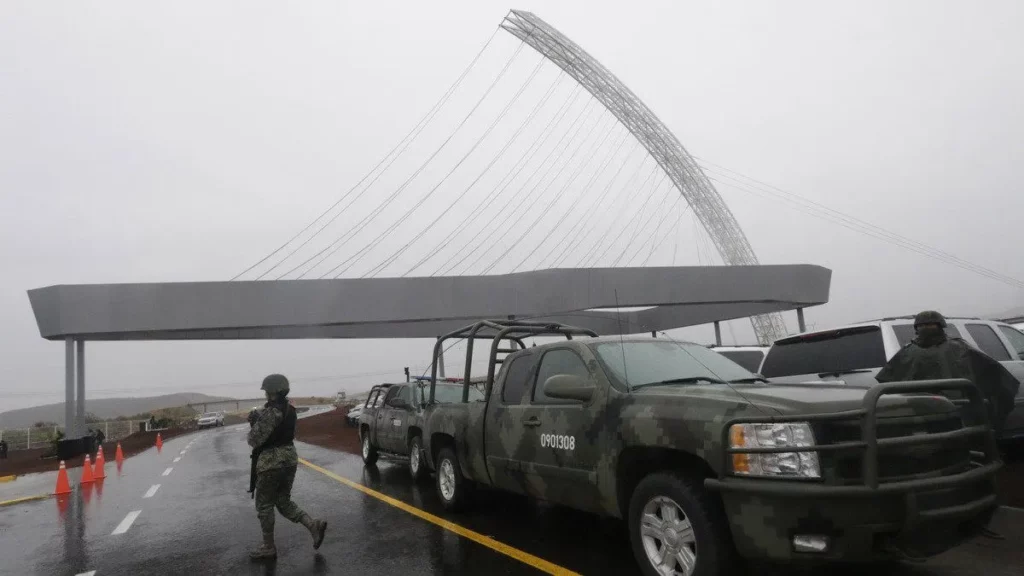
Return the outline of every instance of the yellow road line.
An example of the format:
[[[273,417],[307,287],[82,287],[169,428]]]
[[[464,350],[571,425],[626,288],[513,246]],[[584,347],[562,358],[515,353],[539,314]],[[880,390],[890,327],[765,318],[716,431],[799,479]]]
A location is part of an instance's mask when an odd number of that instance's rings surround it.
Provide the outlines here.
[[[544,573],[562,576],[579,576],[578,574],[567,569],[459,525],[446,520],[353,481],[338,475],[300,458],[299,462],[308,467],[351,488],[362,492],[381,501],[486,547],[524,563]]]
[[[45,499],[50,497],[50,494],[39,495],[31,496],[9,500],[4,501],[0,501],[0,507],[22,503],[32,501]]]
[[[10,482],[16,480],[17,476],[15,475],[8,475],[6,476],[0,476],[0,483]]]

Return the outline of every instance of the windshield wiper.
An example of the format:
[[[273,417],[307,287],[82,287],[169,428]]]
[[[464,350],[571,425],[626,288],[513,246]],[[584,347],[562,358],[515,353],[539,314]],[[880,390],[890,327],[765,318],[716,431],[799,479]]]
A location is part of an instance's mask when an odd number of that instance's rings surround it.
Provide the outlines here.
[[[699,382],[705,382],[717,384],[725,384],[726,382],[718,378],[707,376],[695,376],[693,377],[687,377],[671,379],[632,386],[631,390],[652,386],[683,384],[691,384]]]
[[[863,373],[870,372],[872,369],[843,369],[845,370],[840,370],[818,373],[818,377],[834,376],[838,376],[846,374]]]
[[[750,377],[735,379],[728,381],[731,383],[745,383],[764,382],[768,383],[769,381],[768,379],[762,376],[752,376]]]

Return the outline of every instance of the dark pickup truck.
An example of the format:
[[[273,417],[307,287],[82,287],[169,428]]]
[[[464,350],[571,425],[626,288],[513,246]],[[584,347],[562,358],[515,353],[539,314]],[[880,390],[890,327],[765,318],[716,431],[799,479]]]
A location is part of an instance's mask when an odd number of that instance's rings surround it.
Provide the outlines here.
[[[474,346],[487,346],[489,357],[483,397],[442,404],[431,402],[441,384],[433,379],[423,418],[424,457],[435,474],[437,495],[448,510],[468,507],[473,486],[487,486],[626,521],[637,564],[645,574],[730,575],[739,557],[790,561],[871,561],[933,556],[979,534],[997,507],[993,477],[999,467],[993,435],[978,391],[966,379],[879,384],[866,390],[839,386],[773,385],[705,346],[652,337],[597,337],[586,330],[563,325],[512,321],[482,321],[438,339],[434,358],[449,339],[467,339],[467,382]],[[970,402],[959,408],[939,392],[960,389]],[[561,336],[565,339],[527,348],[524,338]]]
[[[422,418],[427,399],[426,395],[427,389],[422,379],[413,382],[396,384],[383,384],[372,387],[359,419],[359,431],[363,461],[368,465],[375,465],[380,455],[408,458],[411,476],[417,480],[423,479],[427,472],[422,466]],[[463,385],[452,382],[439,382],[435,389],[435,403],[462,401]],[[483,396],[479,389],[471,386],[468,390],[469,398],[475,400]]]

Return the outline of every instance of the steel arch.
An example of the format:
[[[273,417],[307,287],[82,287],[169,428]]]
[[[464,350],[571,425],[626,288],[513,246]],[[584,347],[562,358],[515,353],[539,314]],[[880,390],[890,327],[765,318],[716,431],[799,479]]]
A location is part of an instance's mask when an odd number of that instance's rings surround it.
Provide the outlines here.
[[[724,261],[729,265],[759,265],[758,260],[748,240],[731,212],[711,182],[676,137],[639,98],[611,72],[574,42],[531,12],[512,10],[505,18],[500,27],[538,51],[576,80],[607,108],[632,133],[664,170],[690,206],[711,238]],[[763,345],[785,336],[786,326],[780,313],[751,317],[756,336]]]

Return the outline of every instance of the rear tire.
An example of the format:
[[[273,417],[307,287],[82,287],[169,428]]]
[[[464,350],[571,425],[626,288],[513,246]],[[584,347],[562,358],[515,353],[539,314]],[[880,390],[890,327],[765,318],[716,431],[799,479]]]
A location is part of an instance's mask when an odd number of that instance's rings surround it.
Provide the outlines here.
[[[458,459],[453,448],[446,446],[440,450],[436,467],[436,478],[435,485],[438,496],[445,510],[455,512],[462,511],[467,508],[470,487],[470,483],[462,474]]]
[[[700,480],[673,473],[660,472],[648,475],[638,484],[631,497],[628,520],[631,543],[637,563],[643,573],[648,576],[662,576],[668,574],[677,574],[687,576],[714,576],[734,573],[737,566],[737,558],[728,524],[720,505],[705,491]]]
[[[409,451],[409,457],[410,473],[414,482],[419,482],[423,480],[427,477],[427,471],[424,462],[421,437],[417,435],[410,440]]]
[[[370,438],[369,431],[366,429],[362,435],[362,443],[361,454],[365,465],[371,466],[376,464],[379,454],[375,446],[372,445]]]

